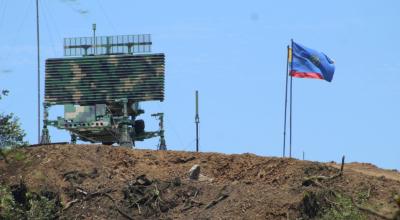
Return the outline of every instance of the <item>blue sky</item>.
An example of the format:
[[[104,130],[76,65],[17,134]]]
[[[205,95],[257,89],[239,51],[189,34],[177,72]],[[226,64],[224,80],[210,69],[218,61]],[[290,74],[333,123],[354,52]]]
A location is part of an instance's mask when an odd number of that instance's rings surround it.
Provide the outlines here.
[[[293,157],[301,158],[303,150],[307,159],[321,161],[337,161],[345,154],[348,161],[371,162],[381,167],[400,169],[400,147],[398,125],[400,121],[400,88],[398,80],[400,65],[398,58],[400,31],[398,27],[400,1],[337,1],[326,3],[319,1],[275,1],[259,0],[237,1],[220,0],[187,1],[85,0],[40,0],[42,86],[44,75],[44,62],[46,58],[63,57],[62,45],[64,37],[91,36],[91,24],[97,23],[97,35],[113,35],[151,33],[153,41],[153,51],[166,53],[166,99],[164,103],[154,102],[144,104],[148,130],[157,129],[157,122],[148,115],[161,111],[166,113],[166,138],[169,149],[178,150],[194,150],[194,91],[200,90],[200,150],[230,153],[248,152],[268,156],[280,156],[282,151],[285,67],[286,63],[286,47],[291,38],[304,45],[324,52],[336,61],[336,72],[332,83],[319,80],[294,79],[293,128]],[[0,112],[13,112],[19,117],[29,142],[37,143],[36,116],[36,49],[34,0],[0,0],[0,87],[11,90],[10,96],[0,102]],[[52,141],[68,141],[68,132],[51,129]],[[137,143],[140,148],[155,149],[158,139]],[[62,108],[53,108],[50,118],[62,117]]]

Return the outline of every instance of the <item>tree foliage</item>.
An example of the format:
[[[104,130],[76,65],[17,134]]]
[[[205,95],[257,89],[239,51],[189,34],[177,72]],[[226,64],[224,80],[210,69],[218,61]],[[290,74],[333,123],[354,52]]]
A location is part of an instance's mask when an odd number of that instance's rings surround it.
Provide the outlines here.
[[[0,148],[15,147],[26,145],[26,142],[23,140],[26,134],[25,133],[20,126],[19,121],[20,120],[11,113],[9,114],[0,113]]]
[[[28,143],[23,140],[26,134],[25,133],[21,127],[19,122],[19,118],[15,117],[13,113],[5,114],[7,113],[0,113],[0,148],[16,147],[25,145]],[[0,100],[1,98],[8,95],[8,90],[2,90],[0,96]]]

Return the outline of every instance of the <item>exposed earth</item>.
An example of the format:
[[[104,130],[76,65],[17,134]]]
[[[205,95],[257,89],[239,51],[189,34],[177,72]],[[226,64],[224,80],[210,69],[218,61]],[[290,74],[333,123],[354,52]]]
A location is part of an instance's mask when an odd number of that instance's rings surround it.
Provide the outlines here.
[[[399,209],[395,199],[400,193],[400,173],[395,170],[382,170],[370,164],[355,163],[345,164],[341,173],[341,163],[322,163],[284,158],[262,157],[251,154],[231,155],[212,153],[201,153],[170,151],[136,150],[100,145],[51,145],[45,146],[21,148],[6,153],[6,159],[0,159],[0,185],[12,191],[15,201],[27,210],[32,209],[32,205],[26,204],[27,199],[23,197],[27,192],[45,197],[56,204],[56,211],[52,218],[67,219],[286,219],[395,219],[395,214]],[[189,180],[188,171],[196,164],[200,166],[200,176],[198,180]],[[4,208],[0,206],[0,218]]]

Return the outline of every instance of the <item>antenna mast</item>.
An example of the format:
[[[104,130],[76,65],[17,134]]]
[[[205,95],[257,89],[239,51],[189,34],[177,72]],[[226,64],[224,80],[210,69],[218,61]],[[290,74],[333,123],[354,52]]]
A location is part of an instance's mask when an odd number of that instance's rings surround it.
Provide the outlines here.
[[[96,55],[96,24],[94,24],[96,23],[92,24],[93,34],[93,55]]]
[[[39,0],[36,0],[36,27],[37,45],[37,100],[38,116],[37,114],[38,120],[38,143],[40,143],[40,46],[39,23]]]

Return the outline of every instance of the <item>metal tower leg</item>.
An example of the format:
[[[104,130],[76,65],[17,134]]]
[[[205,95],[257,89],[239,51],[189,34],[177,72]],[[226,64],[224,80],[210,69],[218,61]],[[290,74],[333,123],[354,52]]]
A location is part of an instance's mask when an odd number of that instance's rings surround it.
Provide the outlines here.
[[[76,144],[77,140],[77,135],[73,133],[71,133],[71,144]]]
[[[164,114],[162,113],[159,113],[151,115],[154,116],[158,116],[159,122],[159,132],[160,142],[159,140],[158,150],[167,150],[165,138],[164,133]]]
[[[164,139],[164,135],[163,132],[160,136],[160,139],[159,150],[167,150],[165,138]]]
[[[133,147],[133,142],[131,137],[129,134],[128,129],[129,119],[127,110],[127,106],[128,102],[127,99],[123,99],[125,100],[122,100],[123,106],[123,115],[124,113],[123,120],[120,135],[120,140],[119,142],[120,146],[127,147]]]
[[[46,125],[44,125],[42,131],[41,139],[40,144],[47,144],[51,143],[50,138],[50,136]]]
[[[42,133],[40,141],[40,144],[47,144],[51,143],[50,138],[49,132],[47,128],[48,118],[48,106],[45,102],[44,105],[44,113],[43,126]]]

